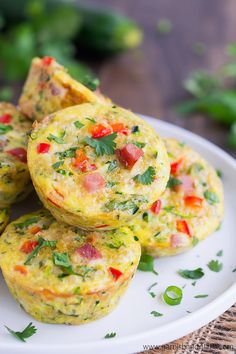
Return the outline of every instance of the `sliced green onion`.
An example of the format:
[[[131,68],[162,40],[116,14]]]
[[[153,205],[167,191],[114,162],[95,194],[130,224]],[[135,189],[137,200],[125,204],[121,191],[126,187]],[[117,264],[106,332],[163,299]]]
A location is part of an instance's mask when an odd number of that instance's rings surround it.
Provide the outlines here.
[[[163,298],[165,302],[169,305],[174,306],[180,304],[182,300],[183,295],[182,290],[182,289],[176,286],[168,286],[163,294]]]

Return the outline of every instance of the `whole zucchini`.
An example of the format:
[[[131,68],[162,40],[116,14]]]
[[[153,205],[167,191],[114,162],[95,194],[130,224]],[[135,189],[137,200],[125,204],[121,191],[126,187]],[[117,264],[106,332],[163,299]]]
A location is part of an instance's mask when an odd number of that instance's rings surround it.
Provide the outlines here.
[[[83,4],[86,3],[64,0],[0,0],[0,12],[6,21],[6,25],[8,28],[11,23],[17,23],[23,20],[28,20],[28,14],[34,12],[34,21],[36,21],[39,13],[45,9],[48,11],[53,11],[61,5],[71,6],[82,18],[82,22],[74,39],[74,41],[79,49],[84,49],[87,51],[94,53],[99,53],[104,55],[117,53],[129,49],[137,47],[141,43],[143,35],[141,30],[134,21],[126,17],[111,10],[89,7]]]
[[[78,47],[94,53],[107,54],[112,54],[139,46],[142,40],[142,32],[138,26],[133,21],[126,17],[111,11],[98,9],[84,8],[77,3],[76,7],[82,16],[82,24],[79,32],[75,40]]]

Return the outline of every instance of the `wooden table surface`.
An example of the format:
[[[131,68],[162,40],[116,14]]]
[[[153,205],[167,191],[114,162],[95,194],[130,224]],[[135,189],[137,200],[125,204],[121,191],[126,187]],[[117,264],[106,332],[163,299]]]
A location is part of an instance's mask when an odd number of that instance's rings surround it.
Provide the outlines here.
[[[225,59],[225,47],[227,43],[236,41],[236,0],[136,0],[89,0],[92,4],[109,6],[134,18],[144,30],[144,41],[140,49],[109,59],[103,62],[98,61],[94,58],[93,66],[96,70],[102,82],[102,90],[117,103],[136,112],[160,118],[186,128],[206,138],[236,156],[236,151],[228,150],[226,142],[227,136],[227,129],[206,117],[199,115],[189,118],[183,118],[177,115],[174,110],[176,103],[188,97],[182,87],[182,82],[192,70],[206,68],[213,72]],[[236,309],[233,307],[225,314],[201,329],[173,343],[176,349],[163,347],[154,350],[146,351],[145,354],[185,354],[222,353],[226,354],[236,353]],[[156,30],[156,23],[159,18],[167,18],[173,23],[173,31],[168,36],[159,36]],[[207,49],[203,56],[197,56],[193,51],[193,47],[196,42],[202,42],[206,44]],[[189,346],[193,344],[199,345],[192,350]],[[222,350],[223,344],[232,346]],[[210,347],[203,347],[206,343]]]
[[[188,97],[182,87],[182,83],[189,73],[195,69],[204,68],[214,71],[225,59],[225,45],[236,40],[236,0],[230,0],[128,0],[88,0],[92,4],[108,6],[132,17],[140,24],[144,32],[144,40],[140,49],[101,62],[96,60],[94,65],[102,83],[102,90],[116,102],[125,107],[132,109],[133,111],[157,117],[184,127],[208,139],[236,156],[236,151],[228,150],[226,142],[227,134],[227,129],[205,117],[199,115],[189,118],[184,118],[177,116],[174,110],[176,103]],[[173,30],[169,35],[163,36],[157,35],[156,24],[159,18],[167,18],[172,22]],[[193,45],[198,42],[203,42],[207,48],[206,52],[201,56],[196,55],[193,50]]]

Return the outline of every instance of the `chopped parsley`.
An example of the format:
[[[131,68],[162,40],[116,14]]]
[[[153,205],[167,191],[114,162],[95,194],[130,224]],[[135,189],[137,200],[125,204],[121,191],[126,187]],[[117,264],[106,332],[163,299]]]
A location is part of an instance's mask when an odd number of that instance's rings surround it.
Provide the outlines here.
[[[166,185],[167,188],[171,188],[171,189],[177,186],[182,184],[182,181],[177,178],[170,176],[170,177],[167,183],[167,187]]]
[[[146,143],[134,141],[132,141],[132,145],[133,144],[138,147],[140,148],[144,148],[146,145]]]
[[[147,290],[151,297],[153,298],[157,295],[155,293],[151,291],[152,288],[157,285],[157,282],[153,283],[152,286],[151,284]]]
[[[222,270],[223,266],[224,265],[217,260],[211,260],[207,265],[210,270],[214,272],[220,272]]]
[[[21,223],[15,223],[14,225],[15,229],[21,229],[21,230],[33,224],[38,222],[39,221],[39,217],[34,217],[30,218]]]
[[[106,339],[114,338],[116,336],[116,332],[110,332],[112,333],[108,333],[103,337]]]
[[[107,245],[106,246],[112,249],[118,249],[122,246],[125,246],[124,242],[118,239],[114,239],[110,242],[105,244]]]
[[[221,250],[217,252],[216,256],[220,257],[223,256],[223,250]]]
[[[163,314],[159,312],[155,311],[151,311],[151,313],[149,314],[151,314],[155,317],[159,317],[163,316]]]
[[[216,173],[219,178],[222,178],[223,174],[221,170],[220,169],[216,169]]]
[[[196,281],[195,281],[190,284],[193,286],[197,285],[196,284]]]
[[[87,136],[86,138],[85,136],[85,141],[87,144],[95,149],[97,156],[102,156],[105,154],[110,155],[114,154],[116,146],[116,143],[113,141],[116,139],[117,135],[117,133],[112,133],[112,134],[105,136],[101,138],[95,139]]]
[[[84,125],[84,124],[77,120],[77,121],[74,122],[75,127],[79,129],[81,129]]]
[[[232,271],[232,272],[236,272],[236,268],[235,267]]]
[[[137,126],[133,126],[131,129],[131,132],[135,134],[140,132],[139,127],[140,126],[135,125]]]
[[[38,244],[28,256],[26,259],[26,262],[25,260],[24,265],[29,265],[32,259],[37,256],[40,250],[45,247],[50,247],[51,249],[55,248],[56,244],[57,241],[52,241],[46,240],[41,237],[39,237],[38,240]]]
[[[139,262],[138,269],[142,271],[148,271],[152,272],[156,275],[158,275],[154,268],[154,258],[151,256],[146,254],[142,254]]]
[[[106,183],[106,187],[109,188],[111,188],[116,185],[120,183],[119,182],[109,181]]]
[[[186,270],[188,269],[183,270],[179,270],[178,273],[180,276],[186,279],[199,279],[203,277],[204,275],[203,269],[202,268],[198,268],[194,270]]]
[[[156,172],[154,168],[155,167],[149,166],[146,171],[142,174],[141,175],[139,174],[132,178],[134,179],[134,180],[139,182],[140,183],[144,185],[148,185],[152,183],[154,180],[156,176]]]
[[[54,252],[53,255],[53,261],[55,265],[64,267],[65,268],[70,268],[72,267],[71,264],[68,254],[69,253],[64,253]]]
[[[194,248],[199,242],[198,238],[195,236],[193,236],[192,239],[192,244]]]
[[[64,144],[64,140],[63,140],[65,135],[65,131],[64,131],[60,133],[58,137],[50,133],[48,137],[46,138],[50,141],[54,141],[59,144]]]
[[[59,161],[57,162],[52,165],[52,168],[56,170],[65,163],[63,162],[65,161]]]
[[[219,202],[219,198],[218,197],[214,192],[208,190],[204,192],[204,196],[206,200],[207,200],[209,204],[213,205]]]
[[[130,210],[134,215],[138,210],[139,209],[138,207],[132,200],[122,201],[121,202],[114,200],[110,200],[112,201],[107,202],[104,207],[105,207],[105,210],[111,211],[116,210],[123,211]]]
[[[112,160],[114,161],[108,161],[105,163],[109,165],[108,166],[107,172],[112,172],[114,170],[118,167],[118,161],[116,160]]]
[[[149,222],[149,213],[148,212],[144,212],[142,216],[142,218],[145,222]]]
[[[14,129],[13,128],[11,125],[7,125],[2,123],[0,123],[0,135],[6,134],[8,132]]]
[[[202,294],[194,296],[194,298],[205,298],[209,296],[206,294]]]
[[[31,321],[26,328],[22,331],[21,332],[17,331],[15,331],[6,326],[5,327],[11,335],[12,335],[19,340],[23,342],[26,342],[26,339],[30,337],[35,334],[37,330],[34,325],[33,325]]]
[[[95,119],[90,117],[86,117],[85,119],[86,119],[95,124],[96,124],[96,120]]]
[[[57,152],[54,154],[58,155],[60,160],[62,160],[68,157],[71,158],[75,157],[76,153],[76,150],[79,148],[77,147],[74,147],[70,148],[64,151],[60,152]]]

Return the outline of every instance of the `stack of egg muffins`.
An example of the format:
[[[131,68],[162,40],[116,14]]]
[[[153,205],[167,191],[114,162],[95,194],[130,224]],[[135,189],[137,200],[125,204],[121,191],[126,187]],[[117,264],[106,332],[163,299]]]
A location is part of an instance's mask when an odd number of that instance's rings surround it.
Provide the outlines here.
[[[218,228],[223,216],[223,191],[221,182],[214,169],[196,152],[184,144],[174,139],[161,139],[149,124],[131,112],[115,105],[98,91],[93,92],[71,78],[63,67],[50,57],[34,59],[19,102],[19,109],[8,103],[0,103],[0,208],[0,230],[5,230],[0,238],[0,266],[6,282],[13,296],[29,314],[40,321],[49,323],[82,324],[105,316],[114,308],[127,288],[137,268],[142,253],[157,257],[173,255],[188,250]],[[31,180],[36,191],[45,208],[19,218],[7,226],[10,205],[23,198],[31,189]]]

